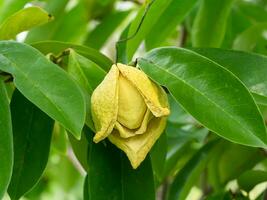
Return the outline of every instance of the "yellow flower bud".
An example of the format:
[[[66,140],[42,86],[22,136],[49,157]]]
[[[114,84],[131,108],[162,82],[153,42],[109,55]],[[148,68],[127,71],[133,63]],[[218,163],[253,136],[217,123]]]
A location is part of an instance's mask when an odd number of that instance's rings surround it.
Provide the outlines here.
[[[148,153],[165,128],[166,122],[166,117],[170,112],[166,94],[163,89],[148,78],[147,75],[138,69],[133,67],[121,64],[114,64],[102,82],[95,90],[92,95],[91,102],[92,116],[96,130],[96,134],[94,137],[94,142],[99,142],[107,137],[112,143],[125,152],[129,159],[133,168],[137,168],[145,158]]]

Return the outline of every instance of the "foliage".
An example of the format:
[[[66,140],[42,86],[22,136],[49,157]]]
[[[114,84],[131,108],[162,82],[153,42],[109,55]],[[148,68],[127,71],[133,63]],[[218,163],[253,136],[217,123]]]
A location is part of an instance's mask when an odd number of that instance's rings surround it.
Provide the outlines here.
[[[53,200],[70,200],[74,199],[97,200],[153,200],[242,199],[267,199],[267,135],[266,131],[267,111],[267,35],[267,0],[73,0],[12,0],[6,1],[0,0],[0,199]],[[133,169],[124,153],[106,139],[96,144],[93,140],[96,130],[91,114],[91,97],[93,92],[102,81],[114,63],[119,63],[135,67],[143,72],[155,83],[163,87],[168,96],[171,114],[168,116],[165,130],[144,160],[137,169]]]

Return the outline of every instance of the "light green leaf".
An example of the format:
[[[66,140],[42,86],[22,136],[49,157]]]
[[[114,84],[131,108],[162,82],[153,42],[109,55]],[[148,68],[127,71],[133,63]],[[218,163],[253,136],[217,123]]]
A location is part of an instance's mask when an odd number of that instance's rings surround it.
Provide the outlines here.
[[[176,29],[178,24],[181,23],[184,18],[193,7],[196,4],[197,0],[172,0],[164,11],[163,13],[158,20],[154,25],[147,36],[146,37],[146,47],[149,49],[160,46],[162,42],[166,40],[171,33]]]
[[[84,43],[87,46],[89,46],[96,49],[100,49],[102,47],[112,34],[118,27],[126,18],[129,15],[130,11],[116,11],[118,12],[114,12],[109,15],[106,16],[98,26],[89,33]]]
[[[217,145],[215,150],[209,163],[208,171],[209,173],[209,177],[210,183],[214,184],[214,189],[219,190],[226,184],[230,181],[235,179],[239,177],[243,172],[252,168],[259,162],[264,159],[264,155],[260,154],[259,149],[255,148],[248,147],[227,142],[228,141],[223,141]],[[236,163],[233,166],[232,163]]]
[[[18,199],[27,192],[37,183],[44,171],[48,158],[53,127],[53,120],[40,110],[28,100],[17,90],[15,90],[11,102],[12,125],[13,129],[14,147],[14,164],[12,176],[10,184],[8,188],[8,192],[12,200],[16,200]]]
[[[31,0],[3,0],[3,2],[0,6],[1,6],[0,9],[0,23],[2,23],[5,19],[21,9]]]
[[[94,127],[93,122],[91,116],[91,96],[94,90],[101,82],[104,78],[106,74],[106,72],[100,67],[95,63],[84,57],[75,52],[74,50],[70,49],[70,51],[67,70],[69,74],[73,77],[83,90],[84,95],[86,99],[86,106],[87,110],[86,119],[86,124],[92,129],[90,130],[94,130]]]
[[[13,146],[12,133],[11,116],[9,108],[9,102],[7,93],[3,82],[0,78],[0,156],[0,188],[0,199],[2,199],[6,191],[11,177],[13,162]]]
[[[142,70],[158,83],[167,87],[175,99],[197,120],[209,129],[216,133],[220,136],[233,142],[250,146],[259,147],[266,147],[267,141],[267,137],[264,122],[259,110],[247,88],[230,72],[214,62],[192,51],[178,48],[160,48],[152,51],[145,56],[145,58],[141,58],[138,63]]]
[[[52,53],[55,55],[57,55],[61,53],[65,50],[69,48],[73,49],[74,50],[79,54],[87,58],[95,63],[106,71],[108,71],[112,65],[113,63],[109,58],[102,54],[98,51],[92,48],[74,44],[61,42],[53,41],[42,41],[44,42],[40,42],[32,44],[32,46],[40,51],[44,54],[46,55],[50,53]]]
[[[8,18],[1,24],[0,29],[0,40],[3,40],[14,39],[17,34],[32,28],[46,23],[52,20],[53,18],[52,16],[42,9],[38,7],[28,7],[17,12]]]
[[[134,37],[127,41],[127,54],[128,60],[131,60],[135,52],[148,33],[149,33],[153,26],[157,21],[160,17],[163,12],[167,7],[172,0],[167,0],[161,1],[157,0],[153,0],[148,3],[144,3],[144,4],[140,9],[136,17],[131,24],[128,34],[128,38],[129,37],[135,36]],[[138,29],[139,26],[141,22],[143,16],[146,11],[147,9],[147,12],[143,22],[139,30]],[[137,32],[135,31],[138,31],[136,35],[133,35]]]
[[[86,36],[88,22],[89,20],[87,16],[88,15],[88,11],[85,6],[85,2],[84,1],[80,1],[76,6],[67,12],[65,11],[64,15],[62,16],[63,17],[58,19],[58,25],[51,26],[56,28],[53,35],[51,38],[45,38],[47,39],[51,39],[59,41],[69,42],[80,43],[82,42],[82,38]],[[75,27],[80,27],[78,28],[73,28]]]
[[[266,22],[264,23],[260,23],[253,25],[248,28],[243,32],[237,36],[235,40],[234,39],[233,49],[237,50],[248,51],[254,51],[260,41],[263,40],[264,40],[264,33],[267,28],[267,24]],[[262,48],[266,49],[265,44]],[[266,42],[265,43],[266,45]]]
[[[15,86],[32,102],[51,117],[59,122],[76,137],[80,138],[81,131],[83,127],[85,119],[85,100],[81,90],[75,82],[61,69],[56,65],[50,62],[39,52],[33,48],[25,44],[9,41],[2,41],[0,44],[0,69],[13,75]]]
[[[37,27],[33,29],[28,33],[26,39],[24,40],[28,43],[31,43],[39,41],[50,40],[52,40],[54,36],[57,31],[61,31],[62,30],[58,29],[62,20],[64,20],[64,17],[66,13],[65,9],[69,1],[70,0],[62,0],[58,1],[52,0],[46,0],[46,2],[44,8],[47,11],[52,14],[55,18],[52,22],[39,27]]]
[[[203,0],[200,7],[194,22],[192,32],[192,36],[193,46],[198,47],[220,47],[223,41],[226,29],[227,21],[228,16],[230,12],[232,4],[235,0],[222,0],[218,2],[219,1],[209,0]]]

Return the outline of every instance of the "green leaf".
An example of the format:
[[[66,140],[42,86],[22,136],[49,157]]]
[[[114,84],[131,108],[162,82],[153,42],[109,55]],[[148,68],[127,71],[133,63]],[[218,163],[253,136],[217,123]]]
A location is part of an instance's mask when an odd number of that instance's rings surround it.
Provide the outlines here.
[[[203,0],[200,7],[194,22],[192,32],[192,36],[193,46],[198,47],[220,47],[223,41],[225,34],[227,23],[227,19],[231,9],[232,4],[235,0],[221,0],[220,2],[212,0]]]
[[[80,140],[78,140],[71,135],[69,133],[69,140],[73,151],[76,157],[81,165],[85,171],[88,171],[89,167],[88,166],[88,151],[87,153],[89,143],[88,142],[84,133],[85,132],[83,132]]]
[[[215,189],[220,190],[226,183],[239,177],[243,172],[252,168],[259,162],[264,159],[264,155],[260,154],[259,149],[238,145],[224,141],[223,141],[217,145],[217,149],[212,155],[209,165],[209,178],[211,181],[211,183],[215,183]],[[234,165],[231,163],[235,163]]]
[[[94,90],[101,82],[104,78],[106,74],[106,72],[99,66],[95,63],[83,56],[75,52],[74,50],[70,49],[69,60],[68,68],[67,70],[70,75],[78,82],[80,86],[86,90],[88,94],[92,94]]]
[[[65,155],[67,154],[68,147],[67,134],[65,129],[57,122],[55,122],[53,129],[53,131],[52,136],[53,134],[52,141],[52,146],[53,150],[54,150],[59,153]]]
[[[58,121],[76,137],[79,138],[85,121],[85,100],[80,88],[76,84],[65,72],[56,65],[50,62],[39,52],[30,46],[20,43],[9,41],[2,41],[0,44],[0,69],[11,74],[14,78],[14,84],[27,98],[52,118]]]
[[[222,191],[224,192],[220,192],[213,194],[209,195],[206,199],[205,197],[205,200],[232,200],[231,194],[230,192],[226,192]],[[244,198],[243,200],[245,200]]]
[[[104,18],[100,24],[94,29],[89,33],[84,43],[84,45],[89,46],[96,49],[100,49],[102,47],[112,34],[126,18],[129,15],[130,11],[116,11],[118,12],[114,12]]]
[[[38,7],[28,7],[17,12],[5,20],[0,26],[0,40],[3,40],[14,39],[17,34],[24,31],[28,30],[32,28],[46,23],[52,20],[54,18],[44,10]]]
[[[84,182],[83,193],[83,200],[89,200],[89,197],[87,189],[88,191],[88,174],[85,178]]]
[[[46,0],[45,4],[44,9],[54,16],[56,18],[52,22],[39,27],[37,27],[33,29],[28,33],[26,39],[24,40],[28,43],[31,43],[39,41],[48,40],[52,40],[54,36],[57,31],[61,31],[62,30],[58,29],[62,20],[64,20],[64,17],[66,13],[66,7],[69,1],[70,0],[62,0],[58,1],[52,0]]]
[[[236,6],[238,10],[240,10],[241,13],[251,21],[254,23],[262,22],[266,22],[267,20],[267,12],[262,5],[259,4],[254,2],[244,1],[238,1],[236,2],[237,6]]]
[[[264,23],[260,23],[253,25],[248,28],[243,32],[237,36],[235,40],[233,45],[233,49],[237,50],[248,51],[255,51],[255,50],[261,41],[261,40],[265,40],[264,35],[264,31],[265,31],[267,27],[267,23],[266,22]],[[266,50],[266,40],[262,47],[264,51],[265,50]]]
[[[17,90],[15,90],[11,102],[12,125],[13,129],[14,147],[14,163],[12,176],[10,184],[8,190],[9,195],[12,200],[16,200],[18,199],[27,192],[37,183],[41,176],[44,170],[47,163],[50,147],[51,138],[53,126],[53,120],[40,110],[28,100]]]
[[[138,169],[134,170],[131,166],[129,161],[126,156],[122,152],[109,142],[96,144],[92,142],[93,134],[95,134],[88,129],[84,130],[86,135],[89,139],[88,158],[89,169],[88,174],[88,184],[87,195],[89,200],[105,200],[109,199],[124,200],[155,200],[155,195],[153,175],[152,169],[149,157],[141,164]]]
[[[116,62],[119,63],[128,64],[129,60],[128,61],[127,50],[127,42],[125,41],[127,38],[128,33],[129,35],[129,31],[131,24],[129,24],[123,31],[121,35],[120,36],[119,40],[116,44]]]
[[[0,23],[2,23],[5,19],[21,9],[25,6],[25,4],[29,2],[31,0],[4,0],[4,1],[0,6],[1,6],[0,9]]]
[[[12,133],[11,116],[9,108],[9,99],[3,82],[0,78],[0,156],[0,174],[1,172],[0,181],[0,199],[2,199],[6,191],[11,177],[13,162],[13,146]]]
[[[93,122],[91,116],[91,96],[94,90],[101,82],[104,78],[106,74],[106,72],[100,67],[95,63],[84,57],[75,52],[74,50],[70,49],[69,53],[70,51],[68,62],[68,66],[67,70],[69,74],[73,77],[83,90],[86,101],[87,112],[86,116],[86,124],[92,129],[90,130],[94,130],[94,127]]]
[[[147,36],[146,37],[146,47],[149,49],[160,46],[162,42],[164,42],[177,27],[178,24],[182,22],[182,21],[185,17],[190,11],[193,7],[196,4],[197,0],[172,0],[164,11],[163,13],[158,20],[154,25]]]
[[[44,38],[47,39],[51,39],[59,41],[70,42],[79,43],[81,42],[83,37],[85,36],[87,31],[88,19],[87,14],[88,16],[88,10],[86,9],[84,1],[80,1],[77,5],[67,12],[65,11],[64,15],[60,18],[58,19],[58,23],[59,24],[52,26],[57,28],[54,32],[53,36],[50,38]],[[74,27],[80,27],[78,28],[72,28]]]
[[[216,141],[212,141],[207,144],[203,147],[196,153],[194,155],[178,173],[175,178],[172,184],[171,184],[169,193],[168,200],[177,200],[177,199],[181,200],[185,200],[192,187],[196,184],[198,178],[205,167],[209,158],[209,152],[211,149],[216,143]]]
[[[180,170],[193,155],[201,146],[205,137],[207,136],[208,132],[208,130],[203,128],[202,129],[190,128],[192,129],[186,131],[181,128],[169,123],[166,128],[166,132],[168,135],[168,150],[164,171],[164,177],[171,176],[177,172],[177,170]]]
[[[159,183],[164,179],[163,175],[165,164],[166,157],[167,153],[167,137],[166,133],[163,133],[154,145],[150,152],[150,156],[153,170],[155,178],[158,182]]]
[[[172,0],[158,1],[160,0],[153,0],[146,3],[144,3],[144,4],[140,9],[136,17],[132,22],[128,33],[128,38],[134,36],[134,37],[127,41],[127,54],[128,60],[131,60],[134,54],[141,43],[145,38],[148,33],[149,33],[153,26],[157,21],[160,17],[163,12],[167,7]],[[144,20],[143,18],[143,22],[140,27],[141,22],[145,12],[146,14]],[[138,29],[139,25],[140,26],[139,31]]]
[[[244,172],[238,179],[238,185],[243,189],[248,192],[253,189],[256,185],[267,181],[267,173],[266,171],[256,170],[251,170]]]
[[[73,49],[74,50],[79,54],[85,57],[94,62],[106,71],[108,71],[112,65],[113,63],[110,59],[96,50],[95,49],[79,45],[68,43],[53,41],[43,41],[45,42],[40,42],[32,44],[32,46],[40,51],[44,54],[46,55],[50,53],[52,53],[56,55],[60,54],[60,53],[69,48]]]
[[[198,53],[206,57],[219,64],[230,71],[240,79],[249,89],[253,93],[254,99],[256,96],[256,102],[262,104],[264,103],[264,98],[267,102],[267,79],[266,81],[267,73],[267,57],[263,55],[256,54],[236,51],[231,50],[213,49],[193,49]]]
[[[232,73],[210,60],[200,55],[189,50],[176,48],[160,48],[152,51],[146,55],[144,59],[141,58],[138,63],[142,70],[158,83],[167,87],[175,99],[197,120],[209,129],[216,133],[220,136],[233,142],[250,146],[259,147],[266,147],[267,141],[265,126],[260,112],[251,95],[243,84]]]

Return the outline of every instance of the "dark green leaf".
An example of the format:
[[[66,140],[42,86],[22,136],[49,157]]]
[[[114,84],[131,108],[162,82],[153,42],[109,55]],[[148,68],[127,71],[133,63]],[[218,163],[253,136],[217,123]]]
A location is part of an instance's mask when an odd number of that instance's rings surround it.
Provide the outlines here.
[[[19,90],[32,102],[45,112],[52,118],[58,121],[67,129],[79,139],[85,120],[85,99],[79,87],[68,75],[68,74],[61,69],[56,65],[50,62],[39,52],[30,46],[20,43],[9,41],[2,41],[0,44],[0,69],[13,75],[14,79],[14,83]]]
[[[32,46],[40,51],[44,54],[46,55],[50,53],[52,53],[56,55],[60,54],[60,53],[69,48],[73,49],[74,50],[79,54],[85,57],[94,62],[106,71],[108,71],[112,65],[113,63],[110,59],[96,50],[88,47],[77,45],[69,43],[60,42],[54,41],[43,41],[45,42],[40,42],[32,44]]]
[[[53,126],[53,120],[40,110],[23,96],[18,90],[15,90],[12,98],[11,105],[12,122],[14,143],[14,163],[12,177],[8,190],[8,192],[12,200],[17,200],[24,194],[30,190],[37,182],[40,178],[44,170],[47,163],[50,147],[51,138]]]
[[[209,0],[203,0],[200,7],[197,15],[195,19],[192,32],[192,36],[193,46],[198,47],[220,47],[223,41],[225,34],[227,22],[227,19],[231,9],[232,4],[234,0],[222,0],[218,2],[219,1]]]
[[[267,79],[266,81],[267,73],[267,57],[262,55],[251,53],[242,52],[229,50],[215,49],[193,49],[198,53],[214,61],[230,71],[235,75],[249,88],[251,92],[255,93],[254,98],[256,97],[256,102],[261,104],[265,104],[263,100],[267,101]]]
[[[85,178],[84,182],[83,195],[83,200],[89,200],[88,191],[88,174]]]
[[[42,9],[38,7],[28,7],[17,12],[5,20],[0,26],[0,40],[3,40],[14,39],[17,34],[19,33],[48,22],[52,20],[53,18],[52,16]]]
[[[162,42],[166,40],[171,33],[177,28],[177,26],[184,18],[193,7],[196,4],[197,0],[172,0],[164,11],[163,13],[158,20],[154,25],[150,31],[150,32],[146,37],[146,47],[149,49],[160,46]]]
[[[238,179],[238,185],[243,189],[248,192],[253,189],[256,185],[261,183],[267,181],[267,172],[265,171],[255,170],[251,170],[243,173]]]
[[[9,101],[5,87],[5,86],[2,80],[0,78],[0,156],[0,188],[0,199],[2,199],[6,191],[11,177],[13,161],[13,148],[11,117],[10,111],[9,108]]]
[[[146,55],[144,59],[140,59],[138,63],[142,70],[150,76],[154,80],[160,84],[166,86],[176,100],[195,118],[206,127],[222,137],[234,142],[246,145],[258,147],[266,147],[267,141],[265,126],[260,112],[251,95],[241,82],[231,73],[219,65],[204,57],[189,50],[174,48],[160,48],[152,51]]]
[[[91,200],[136,200],[154,200],[155,196],[153,174],[151,165],[149,157],[140,165],[138,169],[133,170],[128,159],[122,152],[109,142],[105,143],[94,144],[92,140],[93,134],[88,128],[85,133],[89,137],[88,162],[89,166],[88,177],[88,199]]]
[[[178,173],[175,178],[170,188],[170,190],[168,200],[185,200],[188,194],[191,189],[195,184],[201,173],[205,167],[209,157],[209,152],[211,149],[216,143],[216,141],[211,141],[213,142],[208,143],[197,152]]]
[[[209,195],[206,199],[205,197],[205,200],[232,200],[231,194],[228,192],[219,192],[217,193]]]
[[[166,133],[163,133],[157,141],[151,150],[150,155],[152,166],[155,178],[159,183],[164,179],[163,175],[165,164],[166,157],[167,153],[167,137]]]

